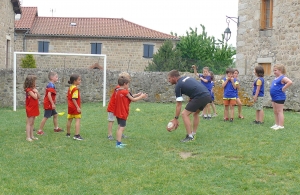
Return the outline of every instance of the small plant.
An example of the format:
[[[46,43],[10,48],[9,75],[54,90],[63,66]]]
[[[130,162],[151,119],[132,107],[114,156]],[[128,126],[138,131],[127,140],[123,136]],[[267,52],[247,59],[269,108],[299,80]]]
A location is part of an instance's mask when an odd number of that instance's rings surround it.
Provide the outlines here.
[[[20,59],[22,60],[21,65],[22,68],[36,68],[36,62],[32,54],[30,54],[26,55],[24,58]]]

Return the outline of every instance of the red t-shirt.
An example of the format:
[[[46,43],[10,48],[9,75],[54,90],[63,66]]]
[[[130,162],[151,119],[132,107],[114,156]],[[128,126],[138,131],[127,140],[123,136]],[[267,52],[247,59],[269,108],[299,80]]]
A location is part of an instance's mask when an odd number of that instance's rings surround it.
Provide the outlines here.
[[[52,100],[55,104],[56,100],[56,92],[55,85],[51,82],[50,81],[46,87],[46,89],[44,99],[44,109],[47,110],[53,110],[52,105],[48,97],[48,91],[49,93],[50,91]]]
[[[120,88],[119,84],[115,89],[112,95],[111,95],[107,109],[107,112],[112,112],[113,113],[115,109],[115,104],[116,100],[115,99],[116,91],[119,87]]]
[[[75,85],[71,85],[68,90],[67,94],[68,104],[68,114],[75,115],[80,114],[82,114],[78,112],[76,107],[73,102],[72,99],[75,99],[79,107],[81,106],[80,101],[80,95],[79,90]]]
[[[38,99],[34,99],[30,94],[29,96],[29,92],[32,91],[34,93],[32,88],[28,88],[25,90],[26,94],[26,111],[27,117],[32,117],[39,116],[39,103]]]
[[[129,105],[131,101],[127,96],[129,94],[130,94],[128,90],[124,89],[116,89],[115,94],[115,107],[114,112],[113,112],[115,116],[122,119],[127,120],[128,114],[129,116]]]

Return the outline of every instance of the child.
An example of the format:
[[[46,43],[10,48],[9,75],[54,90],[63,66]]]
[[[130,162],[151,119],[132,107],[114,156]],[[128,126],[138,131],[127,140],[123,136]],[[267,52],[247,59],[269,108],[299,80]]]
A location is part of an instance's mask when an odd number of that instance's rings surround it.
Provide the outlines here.
[[[58,127],[58,115],[55,109],[56,107],[55,102],[56,104],[56,90],[55,85],[54,83],[58,81],[58,74],[55,72],[49,72],[48,76],[49,82],[46,87],[44,99],[44,117],[41,122],[40,125],[39,129],[37,132],[38,135],[42,135],[44,134],[43,129],[46,122],[49,117],[50,119],[52,115],[53,116],[54,132],[59,132],[63,131],[62,129]]]
[[[256,110],[256,118],[254,122],[256,124],[262,124],[264,119],[263,103],[264,91],[264,70],[262,66],[256,66],[254,71],[256,76],[257,76],[257,80],[256,78],[253,85],[253,95],[254,107]]]
[[[211,93],[212,88],[211,81],[211,76],[209,74],[209,69],[208,67],[204,67],[203,70],[203,74],[199,74],[198,75],[197,70],[195,65],[192,65],[192,67],[194,70],[194,74],[198,77],[200,78],[201,82],[209,91]],[[210,108],[210,104],[211,103],[207,104],[205,108],[203,110],[203,115],[204,119],[211,119]]]
[[[211,95],[212,101],[211,105],[213,112],[213,113],[212,117],[216,117],[217,116],[216,107],[214,103],[215,98],[214,93],[214,85],[215,87],[214,83],[215,79],[214,74],[212,71],[209,71],[209,73],[211,77]]]
[[[238,91],[240,86],[238,82],[238,84],[236,90],[236,94],[237,94],[236,98],[236,102],[238,106],[238,118],[243,119],[244,119],[244,116],[242,114],[242,104],[240,99],[238,95]],[[235,68],[234,73],[233,75],[235,79],[239,82],[238,75],[239,75],[239,71],[236,69]]]
[[[284,116],[283,111],[284,103],[286,99],[286,95],[285,93],[288,87],[292,86],[292,81],[284,75],[286,72],[284,65],[282,65],[276,64],[278,65],[274,65],[273,71],[275,76],[275,78],[272,83],[270,89],[270,93],[272,101],[273,110],[275,119],[275,124],[271,128],[275,130],[284,129]]]
[[[114,140],[113,136],[112,135],[112,130],[113,124],[115,120],[115,115],[113,114],[115,106],[115,96],[116,90],[121,86],[117,85],[112,95],[111,95],[107,109],[108,115],[108,134],[107,138],[110,140]],[[127,72],[123,72],[119,74],[119,79],[122,75],[130,80],[130,76]],[[122,138],[127,138],[127,135],[126,137],[123,133]],[[136,95],[138,95],[137,93]]]
[[[35,117],[39,115],[39,103],[38,99],[40,98],[40,94],[39,94],[37,89],[36,88],[36,81],[37,77],[34,75],[28,75],[25,80],[24,85],[24,90],[26,93],[26,112],[27,116],[26,123],[26,140],[30,142],[31,142],[34,140],[38,140],[38,138],[34,137],[33,134],[34,123]]]
[[[126,121],[129,114],[129,105],[132,100],[134,102],[147,97],[146,93],[142,93],[137,97],[132,97],[132,96],[128,90],[130,81],[127,77],[123,76],[120,76],[118,80],[118,85],[121,87],[116,90],[115,97],[115,104],[114,115],[116,116],[118,124],[118,128],[116,136],[117,139],[116,144],[116,148],[122,148],[127,144],[122,144],[121,139],[122,139],[122,135],[126,125]]]
[[[234,106],[236,103],[236,86],[238,85],[238,81],[233,77],[234,70],[232,68],[228,68],[226,71],[226,76],[222,81],[222,86],[224,89],[223,101],[224,105],[224,121],[228,121],[229,120],[228,115],[230,116],[230,122],[233,122],[234,114]],[[229,110],[230,107],[230,112]]]
[[[75,134],[73,138],[73,139],[78,140],[83,140],[79,133],[80,133],[80,125],[81,113],[80,93],[78,88],[76,88],[80,85],[81,81],[81,77],[77,74],[74,74],[70,76],[70,80],[67,82],[72,85],[69,88],[67,93],[68,107],[68,113],[67,120],[68,118],[67,125],[67,132],[66,136],[69,137],[70,137],[70,129],[72,121],[75,117]]]

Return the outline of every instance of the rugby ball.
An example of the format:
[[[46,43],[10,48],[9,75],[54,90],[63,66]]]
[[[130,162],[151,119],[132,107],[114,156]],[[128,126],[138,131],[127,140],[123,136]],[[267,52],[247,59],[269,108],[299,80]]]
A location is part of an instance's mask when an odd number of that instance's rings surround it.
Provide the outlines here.
[[[175,129],[174,123],[170,121],[167,125],[167,130],[170,132]]]

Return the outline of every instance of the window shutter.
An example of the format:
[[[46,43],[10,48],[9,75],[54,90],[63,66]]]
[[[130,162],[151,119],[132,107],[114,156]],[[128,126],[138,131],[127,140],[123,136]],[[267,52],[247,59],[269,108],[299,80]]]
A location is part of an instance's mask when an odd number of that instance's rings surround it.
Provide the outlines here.
[[[261,0],[261,6],[260,21],[260,28],[261,30],[266,28],[266,0]]]
[[[97,54],[101,54],[101,48],[102,44],[101,43],[97,43]]]
[[[149,50],[148,45],[144,44],[144,50],[143,57],[148,57]]]
[[[269,27],[272,28],[273,26],[272,21],[273,23],[273,0],[270,0],[270,16],[269,14],[270,19],[269,23]]]
[[[95,43],[91,43],[91,54],[97,54],[96,51],[97,48],[95,47],[97,47]]]
[[[38,52],[43,52],[43,41],[38,41]]]
[[[48,54],[49,50],[49,42],[44,42],[44,45],[43,52],[47,52]]]
[[[154,45],[149,45],[149,53],[148,57],[152,58],[153,57]]]

